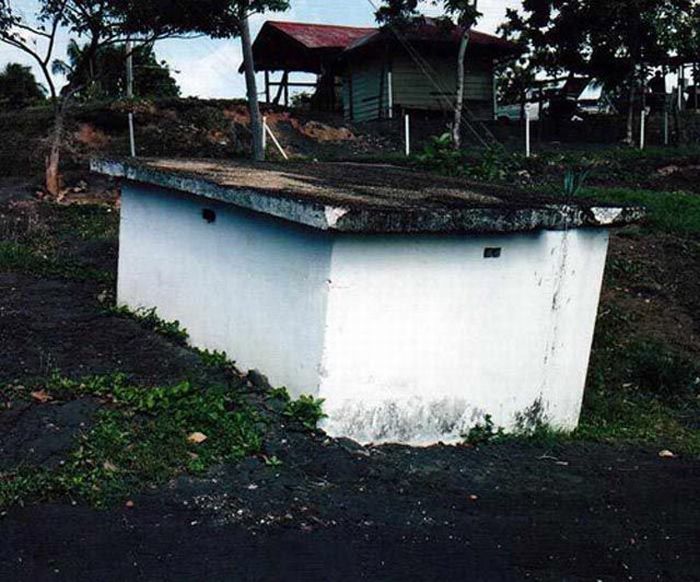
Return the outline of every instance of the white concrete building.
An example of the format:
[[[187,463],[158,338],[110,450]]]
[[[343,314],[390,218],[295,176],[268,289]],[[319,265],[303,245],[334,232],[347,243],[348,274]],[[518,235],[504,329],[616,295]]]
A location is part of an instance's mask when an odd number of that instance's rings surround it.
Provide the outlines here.
[[[135,309],[155,307],[162,318],[182,322],[197,347],[225,351],[243,369],[258,368],[276,385],[287,387],[292,395],[310,394],[325,400],[325,428],[332,436],[347,436],[363,442],[433,443],[454,441],[489,414],[496,425],[509,429],[538,420],[573,430],[579,417],[607,250],[609,228],[640,219],[641,209],[541,199],[494,188],[477,188],[459,181],[383,167],[321,164],[254,165],[196,161],[152,160],[135,162],[95,161],[93,170],[125,179],[123,187],[118,302]]]

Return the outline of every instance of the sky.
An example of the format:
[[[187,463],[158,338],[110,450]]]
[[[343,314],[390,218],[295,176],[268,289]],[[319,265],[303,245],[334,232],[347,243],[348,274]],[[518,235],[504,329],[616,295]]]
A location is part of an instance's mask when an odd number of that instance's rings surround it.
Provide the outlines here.
[[[205,98],[236,98],[245,96],[245,84],[243,76],[238,73],[242,59],[239,39],[214,40],[207,37],[190,40],[165,40],[156,45],[157,57],[169,63],[182,90],[183,96],[195,96]],[[374,10],[371,3],[379,3],[379,0],[291,0],[291,9],[287,12],[256,16],[251,22],[252,32],[255,36],[265,20],[284,20],[301,22],[358,26],[374,26]],[[504,20],[506,9],[519,7],[522,2],[513,0],[480,0],[479,9],[484,15],[476,29],[493,33]],[[4,68],[7,62],[16,62],[32,66],[32,59],[16,49],[0,44],[0,67]],[[37,0],[12,0],[13,7],[24,12],[28,18],[35,12]],[[68,35],[62,32],[54,54],[58,58],[64,58]],[[426,15],[434,15],[436,10],[427,5],[423,7]],[[36,68],[37,79],[41,79],[41,72]]]

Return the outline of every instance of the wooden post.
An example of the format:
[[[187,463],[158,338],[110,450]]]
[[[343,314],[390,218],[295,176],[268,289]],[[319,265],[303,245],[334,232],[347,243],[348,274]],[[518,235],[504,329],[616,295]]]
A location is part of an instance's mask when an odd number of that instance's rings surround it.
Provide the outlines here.
[[[285,72],[284,81],[283,79],[284,85],[284,97],[285,107],[289,107],[289,76],[288,72]]]
[[[264,77],[265,75],[265,90],[266,102],[269,106],[271,98],[270,87],[270,75],[268,70],[265,70]]]

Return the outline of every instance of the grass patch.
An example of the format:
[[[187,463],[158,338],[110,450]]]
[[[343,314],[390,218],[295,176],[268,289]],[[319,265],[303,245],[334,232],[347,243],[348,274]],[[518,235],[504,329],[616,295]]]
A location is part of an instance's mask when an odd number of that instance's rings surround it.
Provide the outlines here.
[[[119,232],[119,213],[108,206],[100,205],[71,205],[67,206],[49,203],[44,203],[48,208],[51,218],[51,225],[55,235],[64,238],[77,238],[83,241],[113,240],[118,238]]]
[[[622,388],[615,390],[606,390],[597,388],[589,390],[579,427],[572,435],[574,439],[612,443],[625,443],[649,445],[655,444],[662,448],[669,448],[675,452],[694,454],[700,454],[700,430],[687,426],[685,422],[686,414],[697,417],[700,411],[691,401],[684,406],[672,405],[659,398],[636,394]]]
[[[115,279],[114,274],[84,263],[74,258],[76,247],[88,241],[100,241],[115,240],[118,236],[118,214],[108,207],[95,205],[65,206],[49,203],[39,203],[0,215],[0,271],[25,273],[41,277],[112,283]]]
[[[610,306],[599,318],[580,426],[573,434],[572,438],[609,442],[622,442],[660,446],[694,454],[700,454],[700,365],[688,356],[658,341],[634,336],[634,320],[618,307]]]
[[[52,254],[46,254],[21,243],[10,241],[0,241],[0,271],[24,273],[47,278],[62,278],[81,281],[95,281],[103,283],[112,283],[114,279],[114,274],[82,264],[71,259],[59,257]]]
[[[648,214],[646,223],[649,229],[683,235],[700,235],[700,196],[683,192],[664,192],[623,188],[586,188],[581,191],[580,195],[604,202],[640,205],[646,207]]]
[[[103,399],[106,404],[98,414],[95,425],[80,438],[65,464],[55,471],[22,468],[0,475],[0,506],[62,498],[68,498],[86,501],[98,507],[127,499],[129,495],[163,484],[181,473],[202,474],[212,465],[239,460],[245,456],[259,452],[262,443],[261,418],[241,401],[227,385],[199,388],[188,382],[166,387],[146,388],[130,386],[123,375],[90,378],[80,382],[54,375],[44,389],[57,400],[91,396]]]

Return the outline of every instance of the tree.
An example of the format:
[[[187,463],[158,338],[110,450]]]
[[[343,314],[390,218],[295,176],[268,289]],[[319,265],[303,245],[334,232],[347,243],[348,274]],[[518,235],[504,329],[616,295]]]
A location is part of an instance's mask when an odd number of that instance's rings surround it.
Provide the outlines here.
[[[32,72],[30,67],[24,66],[15,63],[11,63],[6,65],[5,69],[0,73],[0,105],[12,109],[20,109],[41,101],[45,98],[45,91],[37,82]]]
[[[509,62],[499,68],[498,81],[498,101],[504,103],[518,103],[520,106],[520,121],[524,120],[525,116],[529,92],[532,88],[536,79],[536,75],[531,63],[525,59],[521,59],[516,62]]]
[[[66,75],[69,84],[84,87],[76,94],[76,98],[85,101],[100,99],[116,99],[124,97],[126,93],[126,82],[124,72],[124,64],[127,54],[125,44],[104,46],[96,53],[88,67],[81,70],[82,79],[72,78],[78,74],[78,66],[83,58],[83,51],[87,50],[86,46],[82,47],[73,39],[67,49],[67,61],[55,60],[52,65],[52,73]],[[180,90],[167,63],[158,61],[151,45],[143,45],[133,49],[134,75],[134,91],[137,96],[151,98],[179,96]]]
[[[135,46],[150,45],[164,38],[186,38],[198,33],[221,37],[243,37],[249,15],[267,10],[284,10],[289,6],[287,0],[37,0],[37,11],[31,20],[12,10],[11,0],[0,0],[0,41],[5,43],[31,56],[40,68],[45,78],[54,109],[54,122],[49,153],[46,160],[46,189],[51,195],[61,196],[59,165],[66,112],[74,97],[85,89],[85,80],[91,78],[87,71],[99,52],[106,47],[123,44],[130,40]],[[58,29],[66,29],[71,36],[86,39],[67,85],[59,92],[51,75],[50,66],[53,59]],[[251,101],[251,108],[257,108],[257,93]],[[253,67],[252,59],[248,59],[248,67]],[[254,139],[262,140],[262,136],[255,134]]]
[[[684,41],[684,22],[694,3],[692,0],[568,0],[524,0],[521,11],[509,10],[507,23],[503,29],[507,36],[520,42],[529,48],[531,62],[534,67],[555,75],[565,72],[590,76],[601,82],[608,92],[619,92],[622,88],[628,95],[627,142],[633,143],[634,105],[649,76],[650,68],[664,64],[672,54],[680,49]]]
[[[106,47],[122,43],[128,38],[133,38],[137,44],[151,44],[160,39],[173,37],[190,32],[191,24],[187,19],[192,16],[183,0],[168,2],[164,0],[152,0],[135,3],[129,0],[38,0],[37,11],[31,19],[13,11],[10,0],[0,0],[0,40],[32,57],[43,73],[54,110],[54,120],[49,152],[46,159],[46,189],[49,194],[60,198],[61,190],[59,169],[66,113],[75,95],[85,88],[84,80],[90,77],[86,72],[100,50]],[[53,58],[57,35],[61,28],[67,29],[71,35],[88,39],[66,87],[60,93],[50,71],[50,64]]]
[[[465,79],[465,64],[466,54],[470,38],[470,32],[481,14],[477,9],[477,0],[444,0],[444,9],[446,13],[462,31],[462,36],[458,53],[457,68],[457,93],[453,131],[453,144],[456,150],[461,147],[461,132],[464,101]]]
[[[471,29],[481,15],[477,9],[477,0],[432,0],[433,6],[441,6],[445,16],[438,20],[438,24],[443,25],[448,32],[456,26],[462,31],[462,35],[457,56],[457,75],[455,108],[452,135],[453,147],[458,150],[461,146],[461,133],[464,104],[465,80],[465,63]],[[376,11],[376,18],[379,23],[401,31],[417,24],[423,19],[418,10],[418,0],[388,0]]]

